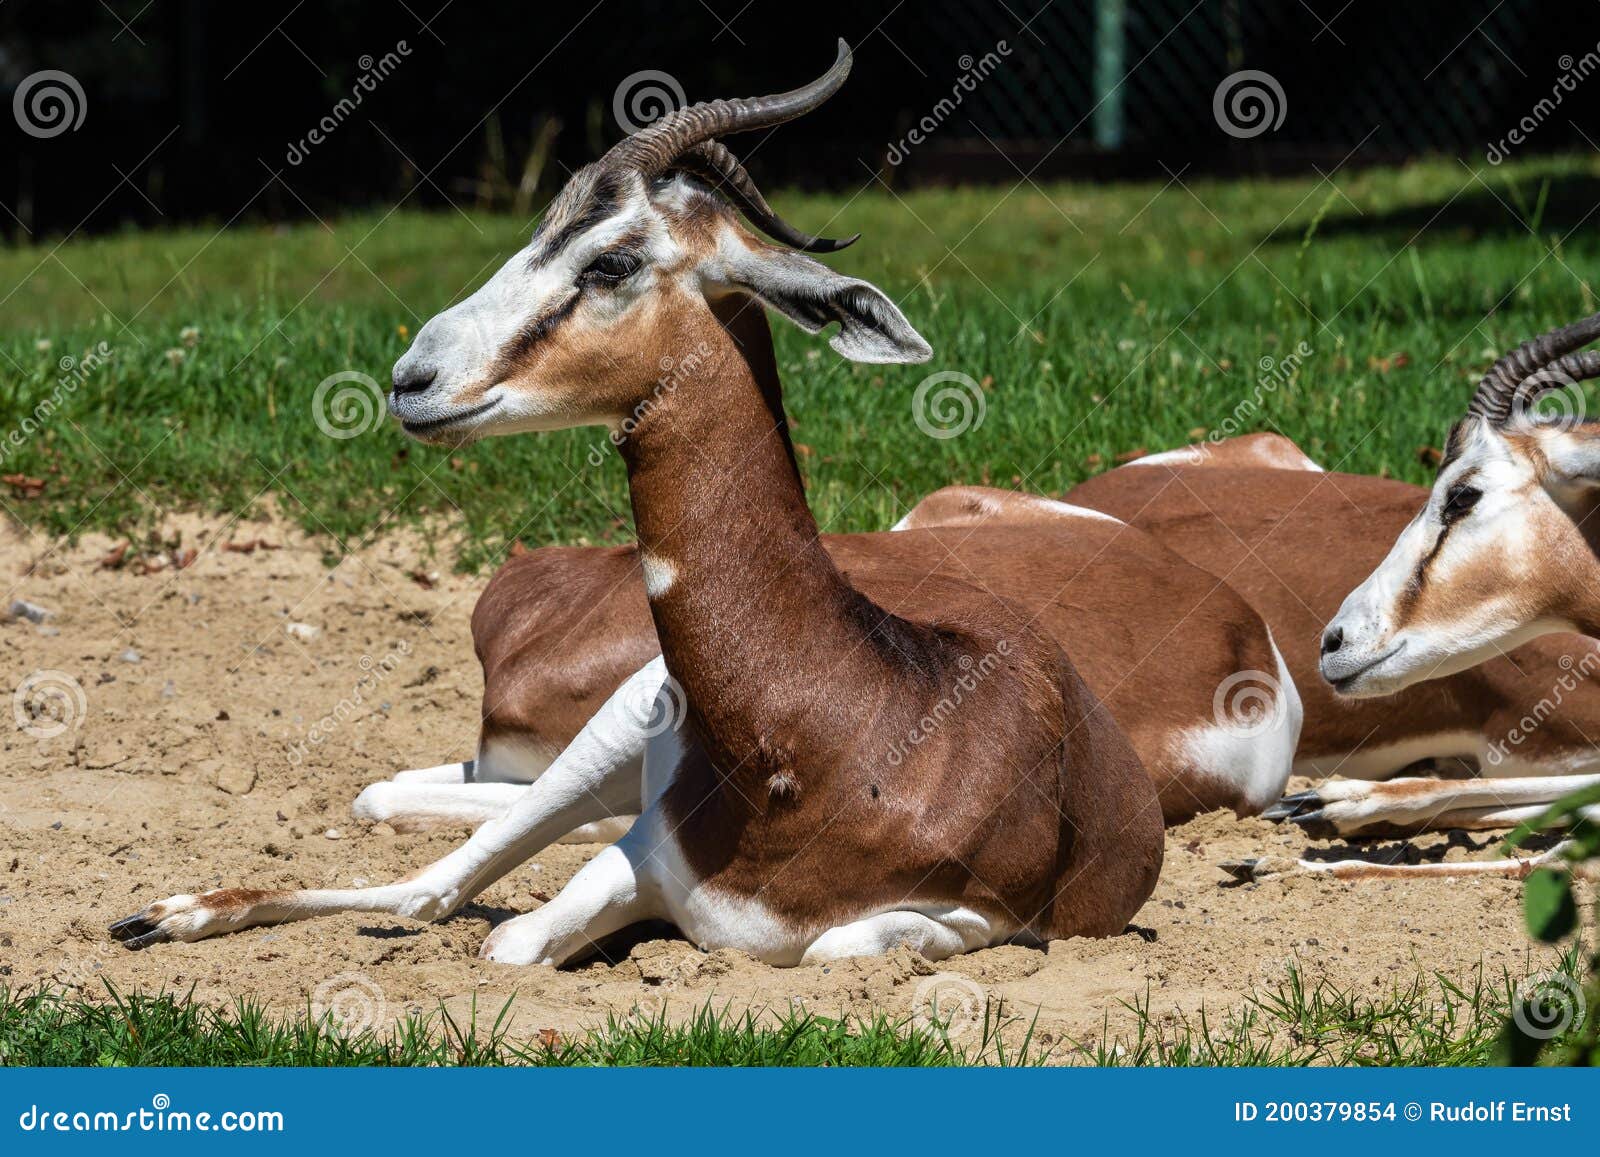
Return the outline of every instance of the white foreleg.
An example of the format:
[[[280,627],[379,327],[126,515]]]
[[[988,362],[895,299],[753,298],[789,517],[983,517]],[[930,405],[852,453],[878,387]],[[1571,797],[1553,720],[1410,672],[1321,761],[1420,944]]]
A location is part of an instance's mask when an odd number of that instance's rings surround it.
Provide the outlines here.
[[[659,657],[626,681],[536,782],[524,789],[505,813],[483,824],[465,844],[407,880],[372,888],[269,892],[229,888],[198,895],[180,895],[158,902],[111,927],[112,935],[135,949],[166,940],[194,940],[255,925],[283,922],[343,911],[382,912],[428,920],[446,917],[520,863],[579,826],[641,809],[641,776],[635,772],[648,737],[645,720],[639,719],[636,704],[653,702],[666,679],[665,664]]]
[[[1418,832],[1454,828],[1480,829],[1512,826],[1538,815],[1542,808],[1572,792],[1600,783],[1600,774],[1499,779],[1453,780],[1421,778],[1400,778],[1382,782],[1347,780],[1332,780],[1308,791],[1287,796],[1266,813],[1267,818],[1289,820],[1318,837],[1351,835],[1371,829]]]
[[[600,851],[552,900],[535,911],[507,920],[494,929],[481,947],[480,957],[499,963],[561,965],[595,946],[602,937],[658,913],[652,890],[642,882],[625,846],[614,844]]]
[[[1570,848],[1570,842],[1564,841],[1545,851],[1525,858],[1409,864],[1390,864],[1358,859],[1322,861],[1268,857],[1222,863],[1218,866],[1238,881],[1252,881],[1283,874],[1325,876],[1343,880],[1489,877],[1524,878],[1536,869],[1563,861]],[[1573,874],[1592,879],[1598,872],[1593,866],[1581,863],[1570,866]]]

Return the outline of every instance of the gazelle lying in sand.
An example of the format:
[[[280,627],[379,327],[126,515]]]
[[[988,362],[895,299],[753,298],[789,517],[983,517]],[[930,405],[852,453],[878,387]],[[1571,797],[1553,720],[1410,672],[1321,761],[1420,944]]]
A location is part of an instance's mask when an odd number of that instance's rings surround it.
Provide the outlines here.
[[[1178,822],[1209,805],[1256,813],[1280,763],[1263,752],[1268,736],[1257,735],[1253,761],[1222,750],[1209,766],[1171,757],[1173,736],[1198,731],[1212,712],[1217,664],[1159,695],[1148,695],[1125,660],[1150,655],[1153,640],[1171,640],[1170,654],[1195,655],[1217,646],[1216,632],[1240,629],[1243,616],[1187,616],[1198,598],[1237,590],[1266,621],[1284,648],[1290,680],[1263,678],[1239,691],[1264,697],[1265,721],[1273,710],[1272,685],[1304,687],[1305,719],[1293,765],[1298,774],[1380,781],[1412,771],[1393,783],[1325,784],[1328,799],[1344,793],[1339,806],[1323,810],[1312,793],[1267,811],[1323,836],[1509,826],[1529,814],[1523,797],[1546,777],[1571,776],[1600,762],[1588,736],[1600,735],[1600,690],[1570,674],[1600,664],[1600,651],[1577,635],[1551,636],[1458,674],[1381,699],[1355,700],[1335,694],[1318,675],[1318,639],[1342,599],[1378,561],[1384,546],[1424,503],[1427,491],[1405,483],[1357,475],[1326,474],[1290,441],[1276,434],[1253,434],[1149,456],[1083,483],[1062,501],[995,488],[952,486],[925,497],[897,526],[897,530],[1056,523],[1072,528],[1083,557],[1064,589],[1086,617],[1072,636],[1076,665],[1122,723],[1158,784],[1168,822]],[[636,665],[659,652],[634,548],[546,548],[510,561],[489,583],[473,619],[475,642],[486,674],[480,760],[400,775],[363,793],[355,814],[400,825],[485,821],[508,806],[518,787],[462,779],[531,781]],[[1493,806],[1451,805],[1460,784],[1416,777],[1417,768],[1470,760],[1484,777],[1535,777],[1500,787]],[[1141,531],[1225,583],[1192,587],[1139,541]],[[1562,712],[1511,749],[1505,739],[1553,688]],[[1088,509],[1130,520],[1134,530],[1085,520]],[[875,535],[824,537],[835,554]]]
[[[1298,696],[1264,623],[1235,592],[1133,528],[1101,513],[1034,496],[997,492],[1008,500],[986,527],[1027,539],[1031,523],[1048,523],[1054,572],[1035,581],[1007,578],[1004,592],[1030,613],[1059,621],[1075,667],[1129,738],[1156,785],[1164,819],[1169,825],[1224,806],[1241,815],[1257,814],[1278,800],[1289,773],[1301,717]],[[357,818],[405,829],[451,823],[478,824],[501,814],[548,765],[637,667],[661,652],[637,548],[553,547],[513,557],[492,578],[473,613],[474,644],[484,672],[483,721],[475,760],[401,774],[365,789],[352,810]],[[959,581],[994,569],[998,561],[982,557],[994,543],[961,527],[961,512],[951,512],[956,528],[918,524],[946,552],[930,575]],[[823,546],[848,581],[903,549],[901,535],[822,535]],[[631,814],[585,827],[567,837],[571,843],[615,838],[628,828]],[[942,490],[914,509],[908,521],[941,502]]]
[[[1388,694],[1359,699],[1336,693],[1319,674],[1319,643],[1342,602],[1381,561],[1384,550],[1428,504],[1428,491],[1405,483],[1360,475],[1237,468],[1143,466],[1136,463],[1093,478],[1068,493],[1069,500],[1125,519],[1192,563],[1223,579],[1249,601],[1271,627],[1304,702],[1305,718],[1295,765],[1297,775],[1344,777],[1289,800],[1269,814],[1292,820],[1319,836],[1511,827],[1538,810],[1537,805],[1581,782],[1573,777],[1600,766],[1600,687],[1586,677],[1600,668],[1600,650],[1593,641],[1573,634],[1553,634],[1526,642],[1508,654],[1485,648],[1475,659],[1488,659],[1427,682],[1387,687]],[[1415,764],[1470,760],[1484,781],[1418,777]],[[1543,701],[1542,725],[1529,729],[1523,721]],[[1559,699],[1559,711],[1548,713],[1550,698]]]
[[[1536,761],[1551,734],[1577,730],[1586,748],[1571,768],[1594,768],[1600,761],[1590,679],[1600,668],[1600,519],[1600,431],[1590,423],[1542,415],[1535,407],[1542,396],[1560,390],[1581,414],[1580,381],[1600,377],[1600,351],[1582,349],[1600,337],[1600,313],[1532,340],[1498,360],[1481,381],[1465,417],[1452,427],[1432,490],[1419,511],[1392,539],[1394,545],[1344,601],[1321,638],[1320,673],[1340,694],[1357,703],[1436,686],[1517,646],[1513,660],[1571,630],[1587,636],[1582,645],[1569,647],[1560,671],[1530,671],[1524,698],[1493,740],[1502,758],[1532,776],[1512,784],[1489,782],[1437,786],[1424,795],[1430,805],[1484,809],[1506,821],[1528,818],[1571,791],[1600,782],[1600,774],[1553,776]],[[1375,808],[1371,799],[1326,785],[1313,794],[1324,813],[1359,815]]]
[[[777,965],[876,953],[906,942],[931,959],[1000,942],[1118,933],[1151,892],[1162,860],[1163,828],[1155,788],[1128,740],[1065,656],[1073,622],[1049,597],[1076,553],[1064,531],[962,528],[972,551],[956,569],[938,533],[881,535],[845,578],[821,543],[795,467],[763,303],[811,332],[839,322],[831,346],[859,362],[922,361],[929,347],[881,291],[753,236],[730,210],[729,199],[766,232],[805,249],[835,248],[781,224],[716,136],[775,125],[816,107],[844,82],[850,56],[841,42],[838,63],[818,82],[779,97],[692,105],[638,132],[570,180],[529,245],[466,301],[429,321],[395,369],[391,408],[412,436],[434,441],[594,424],[611,426],[627,467],[644,583],[662,654],[630,678],[516,801],[449,856],[397,883],[376,888],[268,893],[235,889],[169,898],[112,927],[133,947],[338,911],[377,911],[440,919],[565,832],[623,810],[642,810],[628,834],[596,855],[549,904],[498,925],[481,950],[491,960],[561,964],[625,924],[664,916],[702,947],[737,947]],[[692,349],[695,363],[664,391],[658,367]],[[654,701],[677,726],[657,724],[626,708]],[[643,782],[625,755],[643,749]]]

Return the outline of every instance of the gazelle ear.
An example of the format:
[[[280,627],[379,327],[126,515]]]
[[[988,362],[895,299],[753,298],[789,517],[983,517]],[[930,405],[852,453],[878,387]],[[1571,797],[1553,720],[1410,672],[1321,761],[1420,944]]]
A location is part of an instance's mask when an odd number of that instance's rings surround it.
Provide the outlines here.
[[[749,292],[807,332],[815,334],[834,321],[841,326],[828,342],[842,356],[863,363],[904,363],[928,361],[932,349],[884,292],[867,282],[839,274],[819,262],[797,253],[764,245],[754,250],[742,248],[730,261],[726,273],[730,284]]]
[[[1600,432],[1591,432],[1592,428],[1579,427],[1565,430],[1552,430],[1540,437],[1540,449],[1555,476],[1562,481],[1585,487],[1600,487]]]

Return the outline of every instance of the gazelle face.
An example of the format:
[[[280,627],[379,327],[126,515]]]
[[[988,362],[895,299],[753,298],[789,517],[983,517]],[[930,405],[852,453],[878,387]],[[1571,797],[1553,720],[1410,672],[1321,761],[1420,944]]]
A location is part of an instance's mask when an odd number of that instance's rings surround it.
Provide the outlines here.
[[[1426,503],[1375,571],[1347,597],[1322,637],[1321,674],[1339,693],[1354,697],[1384,696],[1421,680],[1453,674],[1502,653],[1539,634],[1571,628],[1562,609],[1563,569],[1593,557],[1579,524],[1591,505],[1594,491],[1580,476],[1567,473],[1559,464],[1589,438],[1572,430],[1533,424],[1497,427],[1480,418],[1467,418],[1452,429],[1445,458]]]
[[[408,434],[422,441],[457,444],[483,436],[597,424],[617,426],[651,396],[668,369],[698,350],[697,358],[717,360],[719,331],[709,302],[728,293],[748,293],[814,332],[834,320],[842,324],[830,343],[849,358],[876,362],[925,360],[931,351],[894,305],[874,286],[834,273],[819,262],[754,238],[720,196],[682,174],[648,183],[632,171],[592,166],[575,175],[551,207],[531,241],[472,296],[430,320],[394,367],[390,409]]]

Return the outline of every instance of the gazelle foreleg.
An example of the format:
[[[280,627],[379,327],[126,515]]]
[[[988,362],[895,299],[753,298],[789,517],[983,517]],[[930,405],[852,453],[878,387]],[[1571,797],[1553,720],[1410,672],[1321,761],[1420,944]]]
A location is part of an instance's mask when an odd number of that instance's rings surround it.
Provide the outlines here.
[[[1481,829],[1511,827],[1537,816],[1543,807],[1573,792],[1600,782],[1600,775],[1572,775],[1498,779],[1451,780],[1422,778],[1399,778],[1386,781],[1330,780],[1308,791],[1286,796],[1263,814],[1265,818],[1293,822],[1317,838],[1402,831],[1408,833],[1455,828]]]
[[[1571,845],[1567,840],[1547,850],[1525,858],[1410,864],[1377,862],[1361,859],[1331,861],[1297,860],[1271,856],[1224,862],[1218,867],[1238,881],[1249,882],[1279,875],[1314,875],[1346,880],[1379,879],[1496,877],[1522,879],[1536,869],[1562,861]],[[1587,878],[1595,876],[1595,868],[1579,863],[1571,868],[1575,874]]]
[[[627,840],[607,847],[586,864],[553,899],[536,910],[503,922],[492,931],[480,949],[481,958],[501,963],[561,965],[594,946],[602,937],[659,912],[649,885],[642,880]]]
[[[276,923],[347,911],[382,912],[431,921],[447,916],[520,863],[579,826],[622,813],[637,813],[641,806],[641,778],[636,769],[648,736],[648,720],[640,717],[639,705],[654,703],[666,679],[665,663],[658,657],[626,681],[536,782],[525,788],[504,814],[483,824],[464,845],[410,877],[388,885],[367,888],[278,891],[224,889],[197,895],[180,895],[149,905],[140,913],[111,925],[111,935],[135,949],[168,940],[193,940],[263,924]]]

